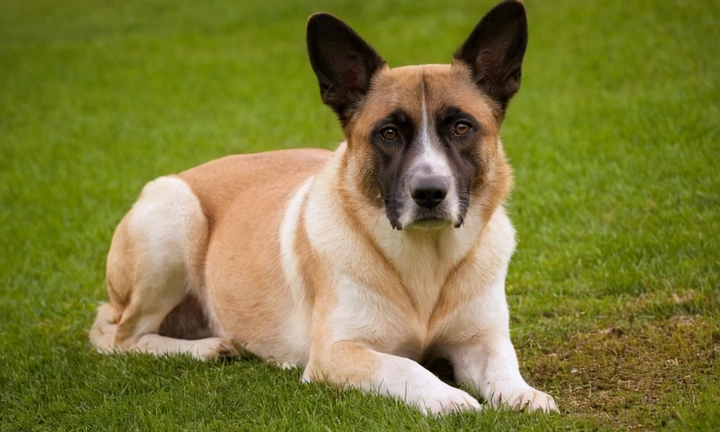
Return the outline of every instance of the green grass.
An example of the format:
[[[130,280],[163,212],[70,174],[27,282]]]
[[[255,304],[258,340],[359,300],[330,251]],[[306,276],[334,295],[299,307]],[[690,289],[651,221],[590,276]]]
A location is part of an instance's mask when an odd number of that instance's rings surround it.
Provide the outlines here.
[[[532,384],[555,395],[562,414],[544,416],[498,411],[429,419],[396,401],[299,382],[300,372],[279,370],[250,357],[228,362],[202,363],[186,358],[108,357],[95,354],[86,339],[96,305],[107,297],[103,284],[104,260],[112,231],[146,181],[226,154],[305,146],[333,147],[342,138],[330,110],[323,106],[304,49],[304,21],[310,13],[325,9],[346,19],[393,64],[445,62],[493,2],[461,0],[443,6],[427,1],[264,1],[222,2],[45,0],[0,2],[0,430],[136,429],[465,430],[651,429],[708,430],[720,428],[720,173],[720,55],[720,3],[708,1],[527,1],[531,33],[522,86],[503,127],[503,138],[516,172],[516,186],[509,207],[521,241],[510,270],[507,291],[512,314],[512,331],[524,374]]]

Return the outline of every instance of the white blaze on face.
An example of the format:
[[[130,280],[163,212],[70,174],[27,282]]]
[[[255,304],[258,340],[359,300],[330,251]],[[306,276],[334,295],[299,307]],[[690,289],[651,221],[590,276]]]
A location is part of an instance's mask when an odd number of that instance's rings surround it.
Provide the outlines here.
[[[434,151],[430,135],[430,127],[426,99],[425,95],[423,90],[422,109],[422,119],[420,131],[420,141],[422,148],[422,154],[427,155],[432,157]],[[432,159],[437,160],[437,157]],[[450,167],[444,166],[448,169]]]
[[[411,196],[410,186],[419,179],[425,177],[437,177],[446,179],[449,186],[445,200],[440,206],[449,217],[454,225],[459,217],[459,204],[456,186],[452,168],[439,142],[432,139],[432,126],[426,100],[425,90],[423,84],[421,123],[418,132],[417,139],[420,149],[408,167],[406,176],[408,188],[405,192],[400,220],[401,226],[406,227],[413,223],[417,206]]]

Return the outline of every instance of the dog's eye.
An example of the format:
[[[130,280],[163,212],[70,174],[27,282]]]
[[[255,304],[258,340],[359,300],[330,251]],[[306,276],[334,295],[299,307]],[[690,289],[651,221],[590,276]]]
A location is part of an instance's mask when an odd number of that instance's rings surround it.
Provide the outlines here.
[[[468,123],[464,122],[459,122],[454,125],[453,133],[458,136],[463,136],[467,135],[470,131],[471,126]]]
[[[393,141],[397,138],[398,134],[397,130],[394,128],[387,128],[383,130],[382,130],[380,134],[386,141]]]

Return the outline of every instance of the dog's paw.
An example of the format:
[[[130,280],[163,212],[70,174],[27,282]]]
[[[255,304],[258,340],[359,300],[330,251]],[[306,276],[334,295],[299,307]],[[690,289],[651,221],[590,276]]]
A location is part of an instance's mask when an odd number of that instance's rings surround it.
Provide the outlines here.
[[[193,357],[202,360],[214,360],[219,358],[234,357],[239,355],[240,353],[233,341],[224,338],[214,337],[194,341],[190,352]]]
[[[461,390],[448,386],[448,388],[440,391],[435,392],[432,396],[424,398],[419,405],[431,414],[447,414],[456,412],[473,411],[478,411],[483,408],[477,400],[467,393]]]
[[[558,408],[552,396],[528,386],[502,391],[497,391],[491,400],[492,406],[496,408],[506,407],[514,409],[525,410],[529,412],[537,411],[548,412],[557,412]]]

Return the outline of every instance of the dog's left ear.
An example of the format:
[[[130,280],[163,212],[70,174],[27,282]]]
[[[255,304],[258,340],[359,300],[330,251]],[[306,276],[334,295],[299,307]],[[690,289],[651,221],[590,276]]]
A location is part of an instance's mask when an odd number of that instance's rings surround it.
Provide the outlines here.
[[[511,98],[519,90],[521,79],[521,67],[528,40],[527,20],[524,5],[520,0],[505,0],[497,5],[487,13],[477,25],[464,43],[454,54],[454,61],[460,61],[471,69],[476,83],[483,91],[499,103],[503,115]]]
[[[349,118],[352,110],[362,99],[369,89],[373,75],[386,64],[385,60],[351,28],[339,19],[328,13],[317,13],[310,17],[307,24],[307,45],[310,62],[319,82],[322,100],[336,112],[344,127]]]

